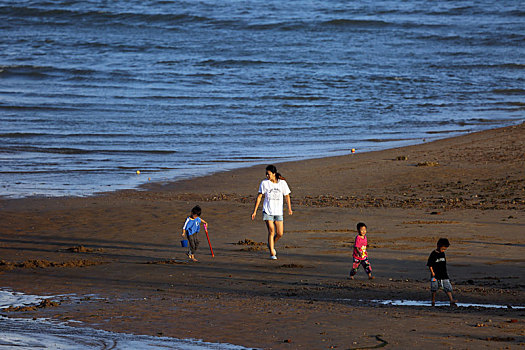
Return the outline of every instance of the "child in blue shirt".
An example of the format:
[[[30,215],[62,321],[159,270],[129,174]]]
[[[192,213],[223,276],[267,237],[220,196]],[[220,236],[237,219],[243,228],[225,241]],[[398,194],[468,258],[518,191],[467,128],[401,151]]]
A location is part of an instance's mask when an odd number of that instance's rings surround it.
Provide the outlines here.
[[[200,218],[201,212],[202,212],[200,206],[197,205],[192,209],[189,217],[187,217],[182,229],[182,238],[186,237],[189,243],[189,250],[187,253],[188,257],[193,261],[198,261],[195,257],[195,253],[199,245],[198,234],[200,230],[200,223],[207,225],[206,221]]]

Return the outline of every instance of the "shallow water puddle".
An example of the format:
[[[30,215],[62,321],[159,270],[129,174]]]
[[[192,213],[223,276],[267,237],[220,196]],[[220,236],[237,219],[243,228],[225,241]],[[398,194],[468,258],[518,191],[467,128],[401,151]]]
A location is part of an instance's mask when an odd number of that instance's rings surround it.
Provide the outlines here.
[[[50,297],[31,295],[27,295],[22,293],[14,292],[6,290],[0,290],[0,309],[11,307],[27,306],[31,305],[35,305],[39,303],[43,300],[50,298]]]
[[[88,349],[136,349],[140,350],[161,349],[190,350],[212,349],[221,350],[243,350],[248,348],[236,345],[221,343],[212,343],[191,339],[182,339],[111,332],[84,327],[73,327],[62,322],[58,322],[42,319],[11,318],[0,316],[0,349],[9,349],[13,348],[20,349],[54,349],[59,350]],[[37,296],[4,290],[0,290],[0,310],[9,307],[26,306],[38,304],[45,299],[55,298],[58,296]]]
[[[431,301],[406,300],[371,300],[371,302],[385,305],[402,306],[426,306],[431,307]],[[516,309],[525,309],[525,306],[515,306],[505,305],[487,304],[465,303],[455,303],[459,307],[469,307],[492,308],[498,308],[505,309],[509,308]],[[449,306],[449,302],[441,301],[436,301],[436,306]]]
[[[357,302],[357,301],[361,304],[365,302],[376,304],[388,305],[395,306],[424,306],[431,307],[431,300],[420,301],[422,300],[384,300],[374,299],[376,300],[350,299],[346,298],[344,299],[331,299],[333,300],[353,302]],[[467,303],[459,303],[459,302],[455,304],[459,307],[469,307],[486,308],[509,309],[525,309],[525,306],[505,305],[489,304]],[[450,305],[448,301],[436,301],[436,306],[448,306]]]
[[[61,323],[56,323],[43,319],[13,319],[0,316],[0,348],[32,349],[36,348],[41,349],[71,350],[82,349],[136,349],[141,350],[164,349],[187,350],[197,350],[206,349],[227,350],[248,349],[243,347],[229,344],[211,343],[190,339],[181,339],[109,332],[85,327],[74,327]]]

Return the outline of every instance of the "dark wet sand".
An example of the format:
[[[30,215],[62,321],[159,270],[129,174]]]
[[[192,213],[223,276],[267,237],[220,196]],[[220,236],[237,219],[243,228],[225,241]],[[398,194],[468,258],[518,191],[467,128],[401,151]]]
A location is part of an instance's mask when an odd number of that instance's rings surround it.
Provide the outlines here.
[[[409,147],[337,157],[277,164],[292,189],[294,216],[285,216],[285,236],[277,245],[279,260],[271,261],[264,247],[266,232],[261,215],[253,222],[250,217],[258,185],[264,174],[264,166],[242,169],[177,183],[149,184],[145,191],[124,191],[86,198],[0,200],[0,286],[30,294],[49,295],[75,293],[83,299],[29,310],[0,312],[11,317],[48,317],[60,320],[80,320],[86,325],[112,331],[195,339],[271,349],[339,349],[364,348],[388,342],[387,348],[517,348],[525,345],[525,310],[506,309],[403,307],[373,305],[372,299],[428,300],[430,296],[426,260],[439,237],[448,237],[452,245],[447,251],[448,266],[457,299],[462,302],[525,306],[525,124]],[[212,259],[203,231],[197,264],[188,262],[180,243],[180,228],[192,205],[201,204],[216,256]],[[361,269],[354,281],[347,280],[356,223],[362,220],[368,224],[369,255],[376,279],[370,282]],[[249,239],[253,244],[236,244]],[[446,300],[443,291],[437,297]]]

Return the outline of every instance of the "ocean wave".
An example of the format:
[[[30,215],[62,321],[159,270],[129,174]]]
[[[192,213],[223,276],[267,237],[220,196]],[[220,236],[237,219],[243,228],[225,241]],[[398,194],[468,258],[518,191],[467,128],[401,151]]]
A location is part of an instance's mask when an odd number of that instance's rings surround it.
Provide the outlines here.
[[[110,174],[114,172],[116,168],[104,168],[100,167],[88,169],[83,169],[63,168],[57,169],[56,165],[51,164],[39,164],[39,169],[25,170],[0,170],[0,174],[5,175],[35,175],[40,176],[44,174],[62,175],[73,174],[99,174],[103,173]]]
[[[455,129],[451,129],[449,130],[444,130],[430,131],[426,131],[425,134],[433,135],[436,134],[442,134],[459,133],[463,133],[466,131],[464,130]]]
[[[504,102],[497,102],[492,104],[495,105],[501,105],[505,106],[516,107],[525,108],[525,102],[517,101],[508,101]]]
[[[326,21],[320,23],[321,26],[338,27],[360,27],[381,28],[391,26],[397,26],[396,23],[389,22],[381,20],[375,20],[369,19],[371,20],[359,19],[334,19]]]
[[[431,16],[453,16],[474,15],[484,13],[483,9],[473,6],[460,6],[458,7],[453,7],[443,10],[439,10],[430,11],[425,14],[427,14]]]
[[[360,141],[375,143],[379,143],[394,142],[404,141],[413,140],[413,138],[394,138],[390,139],[386,138],[367,138],[369,139],[364,139]]]
[[[492,93],[500,95],[512,95],[525,96],[525,89],[515,88],[513,89],[495,89],[491,90]]]
[[[341,18],[339,19],[332,19],[316,24],[321,28],[325,27],[329,29],[338,28],[342,28],[357,29],[361,28],[370,29],[392,29],[401,28],[406,30],[422,28],[437,29],[447,27],[447,25],[443,23],[433,23],[416,20],[412,20],[402,19],[404,20],[391,21],[379,19],[347,19]]]
[[[459,119],[431,120],[426,120],[404,119],[395,122],[390,124],[390,128],[401,128],[416,129],[414,128],[423,129],[429,129],[439,127],[443,130],[447,130],[446,127],[449,126],[469,126],[476,125],[497,124],[501,124],[510,122],[514,122],[517,120],[508,118],[506,119],[473,118],[469,118],[463,119],[457,118]],[[434,131],[432,130],[428,130],[424,132],[430,131]]]
[[[49,66],[23,65],[2,65],[0,68],[0,77],[4,78],[17,77],[25,77],[42,79],[43,78],[54,77],[66,75],[86,76],[90,76],[97,73],[97,71],[83,68],[64,68]]]
[[[15,132],[11,133],[0,133],[0,138],[28,138],[32,137],[45,135],[46,134],[40,133],[34,133],[28,132],[30,133],[20,132]]]
[[[278,22],[266,23],[248,23],[244,25],[244,28],[250,30],[257,30],[266,31],[270,30],[287,31],[302,30],[311,27],[310,23],[302,21],[276,21]]]
[[[456,124],[460,126],[478,125],[495,124],[493,125],[502,124],[503,122],[516,121],[513,119],[504,119],[506,120],[499,119],[479,118],[471,118],[464,120],[456,121]]]
[[[20,65],[22,66],[0,66],[0,77],[4,78],[25,76],[26,77],[35,78],[35,79],[48,77],[51,74],[47,74],[50,70],[44,67],[28,66]]]
[[[425,15],[442,17],[443,16],[463,16],[467,17],[474,16],[481,16],[488,15],[504,17],[522,17],[525,15],[525,11],[519,8],[508,8],[507,6],[503,6],[499,8],[487,8],[487,7],[471,5],[472,6],[464,6],[452,7],[448,9],[440,10],[432,10],[424,13]]]
[[[232,163],[230,162],[236,163],[240,163],[251,162],[262,161],[266,158],[262,157],[253,156],[241,157],[230,156],[224,159],[214,159],[207,161],[203,161],[203,163],[212,163],[210,164],[217,163]],[[282,157],[277,157],[274,159],[278,159]]]
[[[525,17],[525,11],[521,9],[517,8],[519,9],[512,9],[505,11],[502,12],[502,15],[507,16],[523,17]]]
[[[110,139],[123,138],[129,138],[131,134],[123,133],[81,133],[83,132],[75,133],[59,133],[37,132],[10,132],[5,133],[0,133],[0,138],[22,138],[47,137],[52,139],[77,138],[91,138],[95,139],[106,138]],[[161,134],[145,133],[141,133],[140,136],[144,138],[154,137],[161,136],[166,136],[166,133]],[[184,125],[181,123],[177,123],[175,125]],[[162,125],[172,125],[174,124],[159,124]]]
[[[416,104],[418,105],[418,107],[433,109],[436,108],[442,108],[451,107],[455,105],[455,103],[443,103],[445,102],[440,103],[425,102],[423,103]]]
[[[4,105],[0,104],[0,110],[24,111],[78,111],[79,109],[80,108],[61,106],[63,107],[55,106],[32,106],[10,105]]]
[[[492,64],[488,63],[456,63],[450,64],[445,65],[439,64],[430,64],[429,67],[431,68],[451,70],[471,70],[475,69],[484,70],[521,70],[525,69],[525,64],[515,63],[496,63]]]
[[[520,44],[525,40],[525,36],[518,33],[497,33],[496,35],[493,33],[477,33],[476,35],[454,34],[436,34],[413,35],[414,39],[425,42],[433,41],[454,44],[460,46],[464,45],[473,46],[486,46],[490,47],[495,46],[507,46],[516,44]],[[465,52],[463,47],[457,47],[463,52]]]
[[[64,154],[68,154],[72,155],[77,154],[133,154],[139,155],[140,154],[174,154],[178,152],[174,150],[142,150],[120,149],[84,149],[80,148],[58,147],[46,147],[24,146],[0,146],[0,152],[11,153],[18,153],[22,152],[37,153]]]
[[[326,108],[332,106],[328,104],[289,104],[285,103],[285,104],[280,105],[284,108],[324,108],[322,107]]]
[[[274,65],[279,63],[276,62],[260,60],[235,59],[226,59],[222,60],[214,59],[209,59],[201,61],[197,64],[203,66],[219,67],[223,68],[234,67],[257,66],[268,65]]]
[[[112,25],[119,24],[129,26],[139,23],[148,24],[156,23],[175,24],[180,24],[210,22],[211,18],[183,13],[153,13],[131,12],[113,12],[101,9],[94,9],[84,10],[72,8],[45,8],[26,6],[0,6],[0,11],[7,17],[11,19],[16,18],[23,23],[39,24],[41,18],[47,18],[45,24],[62,25],[75,25],[79,20],[88,25],[107,23]]]
[[[289,96],[278,95],[274,96],[261,96],[261,99],[266,100],[273,100],[294,101],[314,101],[325,100],[329,100],[329,98],[324,96],[295,96],[297,95]]]

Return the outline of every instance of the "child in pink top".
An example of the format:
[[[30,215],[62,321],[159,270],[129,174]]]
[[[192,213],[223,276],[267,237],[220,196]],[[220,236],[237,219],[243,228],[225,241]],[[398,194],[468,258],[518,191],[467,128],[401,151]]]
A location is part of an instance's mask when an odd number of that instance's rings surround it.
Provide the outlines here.
[[[367,246],[367,239],[366,235],[367,231],[367,226],[363,223],[357,223],[357,230],[358,234],[355,239],[353,254],[353,260],[352,269],[350,272],[350,279],[354,279],[354,275],[356,274],[358,269],[361,264],[368,275],[369,279],[375,279],[372,275],[372,269],[368,259]]]

